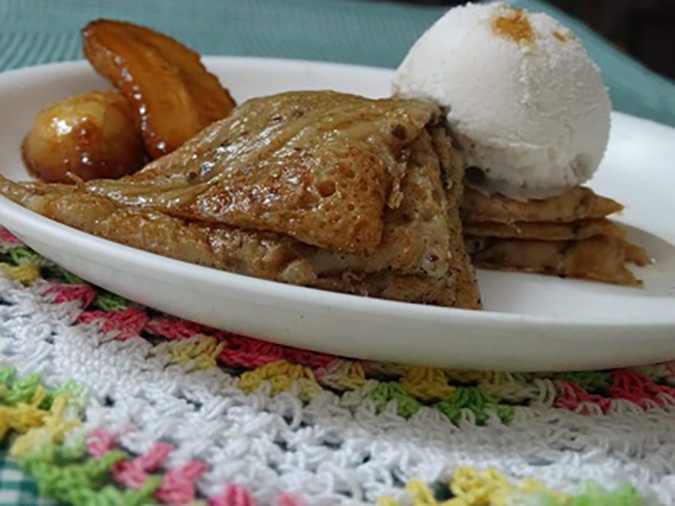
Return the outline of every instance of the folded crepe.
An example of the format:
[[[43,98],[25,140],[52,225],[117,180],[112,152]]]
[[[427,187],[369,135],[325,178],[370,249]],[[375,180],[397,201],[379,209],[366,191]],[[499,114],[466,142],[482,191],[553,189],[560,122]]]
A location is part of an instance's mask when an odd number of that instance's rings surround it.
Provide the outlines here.
[[[480,298],[472,266],[465,251],[459,209],[463,191],[463,166],[436,106],[423,101],[390,99],[376,100],[328,91],[314,92],[293,92],[251,100],[237,108],[230,117],[212,124],[173,153],[155,161],[136,174],[117,180],[98,180],[73,186],[0,181],[0,192],[21,205],[57,221],[104,238],[177,259],[233,272],[295,284],[398,300],[470,308],[480,308]]]

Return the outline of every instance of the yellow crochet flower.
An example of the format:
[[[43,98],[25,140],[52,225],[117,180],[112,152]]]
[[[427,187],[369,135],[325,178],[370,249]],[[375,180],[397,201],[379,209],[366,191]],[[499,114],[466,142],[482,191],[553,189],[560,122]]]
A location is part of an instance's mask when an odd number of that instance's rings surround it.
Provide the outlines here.
[[[366,383],[366,375],[363,366],[360,362],[340,359],[336,359],[325,369],[324,373],[321,377],[321,383],[340,390],[354,390],[360,388]]]
[[[0,267],[5,274],[14,281],[27,285],[31,284],[40,277],[40,271],[39,267],[31,263],[24,263],[20,265],[14,266],[4,263],[0,263]]]
[[[29,403],[19,403],[15,406],[0,406],[0,439],[4,439],[8,432],[11,430],[21,433],[25,433],[32,428],[41,426],[44,422],[45,417],[49,414],[47,411],[38,408],[45,398],[46,393],[43,387],[38,386],[35,391],[33,397]]]
[[[451,491],[456,497],[449,502],[449,506],[506,506],[504,502],[506,492],[511,492],[513,488],[504,475],[493,469],[488,469],[484,471],[478,471],[472,468],[466,467],[460,467],[455,472],[450,487]]]
[[[187,363],[191,363],[196,370],[212,368],[217,365],[217,357],[219,356],[226,344],[225,341],[220,341],[210,336],[198,335],[185,340],[174,341],[168,344],[168,351],[173,360],[182,364]]]
[[[448,384],[447,377],[442,369],[427,367],[411,367],[401,379],[400,383],[403,389],[411,395],[417,398],[425,401],[440,400],[447,398],[454,393],[456,389]]]
[[[414,506],[516,506],[518,497],[522,494],[543,493],[556,500],[560,504],[564,504],[571,500],[569,496],[547,489],[539,480],[527,479],[516,485],[509,482],[506,476],[494,469],[489,469],[481,471],[468,467],[460,467],[455,472],[449,488],[455,497],[442,502],[437,501],[428,485],[419,480],[412,480],[405,486]],[[401,506],[392,497],[383,497],[378,500],[378,506]]]
[[[426,483],[420,480],[410,480],[406,486],[406,491],[411,497],[413,506],[450,506],[451,504],[448,500],[440,503],[434,498],[433,493]],[[378,499],[377,506],[401,506],[397,501],[390,497],[382,497]]]
[[[311,369],[301,365],[292,364],[284,360],[280,360],[260,367],[252,371],[249,371],[241,375],[238,384],[239,388],[248,393],[254,392],[261,386],[264,381],[269,381],[272,387],[272,395],[276,395],[295,386],[298,388],[298,392],[303,400],[310,398],[321,392],[321,387],[317,382]]]
[[[0,438],[4,437],[9,429],[13,430],[22,434],[13,443],[10,450],[10,456],[15,457],[25,455],[50,443],[61,443],[68,432],[80,424],[79,420],[70,417],[68,411],[69,395],[64,393],[55,398],[49,411],[38,408],[46,396],[45,389],[39,385],[30,403],[20,403],[13,407],[7,406],[0,407]]]

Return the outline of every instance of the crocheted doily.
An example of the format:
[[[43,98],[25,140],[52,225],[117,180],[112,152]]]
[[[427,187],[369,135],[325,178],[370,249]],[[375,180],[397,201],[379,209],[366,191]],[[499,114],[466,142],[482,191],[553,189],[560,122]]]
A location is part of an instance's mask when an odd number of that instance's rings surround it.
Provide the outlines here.
[[[675,372],[675,363],[642,368],[563,374],[521,374],[456,371],[352,360],[289,348],[204,327],[144,308],[90,285],[32,252],[6,231],[0,229],[0,435],[9,441],[11,455],[39,482],[41,493],[72,504],[322,505],[349,504],[479,506],[492,505],[620,505],[675,504]]]

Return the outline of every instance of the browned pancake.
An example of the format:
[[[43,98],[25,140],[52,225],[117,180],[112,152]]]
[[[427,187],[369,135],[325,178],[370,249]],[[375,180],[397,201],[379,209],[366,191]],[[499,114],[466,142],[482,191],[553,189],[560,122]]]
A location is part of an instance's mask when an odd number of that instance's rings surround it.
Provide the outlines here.
[[[621,211],[624,206],[613,200],[596,194],[588,188],[582,187],[576,187],[559,196],[541,200],[532,200],[524,201],[514,200],[497,194],[488,196],[476,190],[467,187],[462,205],[462,218],[464,222],[476,223],[487,222],[510,224],[519,222],[570,223],[582,220],[603,218],[611,214]]]
[[[548,241],[484,238],[467,236],[467,247],[477,266],[489,269],[540,273],[565,277],[579,278],[631,286],[638,286],[642,283],[625,267],[629,261],[643,266],[648,260],[646,253],[640,248],[616,237],[598,236],[576,241]]]
[[[366,273],[368,260],[363,258],[361,266],[354,264],[351,270],[322,270],[326,255],[316,247],[304,245],[296,240],[278,234],[244,230],[223,225],[204,224],[171,217],[157,211],[120,207],[103,197],[79,192],[69,192],[30,197],[30,207],[50,218],[110,240],[165,256],[227,271],[288,283],[397,300],[452,306],[456,302],[454,278],[445,276],[434,278],[429,276],[406,274],[389,270]]]
[[[439,119],[439,110],[431,103],[409,100],[375,100],[333,92],[291,92],[250,100],[240,106],[227,118],[213,124],[173,153],[155,161],[138,173],[119,180],[92,181],[85,186],[89,191],[106,196],[121,204],[157,210],[175,217],[285,234],[312,245],[348,253],[372,253],[382,241],[384,208],[396,209],[401,201],[400,184],[406,172],[410,146],[430,123]]]
[[[625,231],[605,217],[622,210],[622,205],[613,200],[596,194],[588,188],[576,187],[558,196],[540,200],[535,199],[522,201],[499,195],[486,195],[474,189],[466,188],[462,208],[462,215],[468,248],[475,264],[481,268],[513,271],[532,272],[633,286],[642,284],[625,266],[629,262],[644,266],[648,261],[647,253],[642,249],[625,241]]]
[[[480,237],[491,237],[511,239],[528,239],[558,241],[586,239],[595,236],[601,235],[621,238],[625,238],[625,232],[621,227],[607,219],[591,219],[568,223],[519,222],[509,223],[481,222],[464,224],[465,235]]]
[[[469,309],[480,309],[482,305],[479,287],[473,264],[462,242],[453,240],[456,237],[463,237],[463,224],[459,214],[448,204],[447,211],[447,216],[450,233],[450,256],[449,269],[453,274],[456,280],[457,306]],[[448,140],[449,132],[435,128],[432,132],[432,138],[435,150],[438,154],[442,164],[446,169],[446,192],[448,203],[463,202],[465,185],[453,175],[464,174],[464,161],[459,152],[456,142],[450,136],[450,143]]]

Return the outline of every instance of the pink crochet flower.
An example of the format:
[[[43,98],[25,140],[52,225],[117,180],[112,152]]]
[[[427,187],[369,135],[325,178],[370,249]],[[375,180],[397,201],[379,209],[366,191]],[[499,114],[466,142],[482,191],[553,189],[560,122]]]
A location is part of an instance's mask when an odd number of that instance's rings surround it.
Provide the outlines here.
[[[650,404],[664,405],[664,394],[675,398],[675,388],[668,386],[657,384],[647,376],[634,370],[617,370],[612,372],[613,383],[609,390],[611,396],[615,398],[625,399],[633,402],[644,409],[648,408]]]
[[[307,502],[301,497],[292,494],[287,492],[283,492],[276,498],[275,502],[275,506],[307,506]]]
[[[136,308],[128,308],[120,311],[85,311],[80,315],[79,320],[82,323],[98,322],[101,330],[105,332],[117,331],[116,339],[124,341],[132,337],[138,336],[141,331],[145,326],[148,320],[148,316],[143,310]]]
[[[158,317],[150,320],[146,323],[144,330],[149,333],[171,340],[182,339],[187,339],[197,334],[207,333],[206,328],[199,324],[194,322],[168,317]]]
[[[102,429],[96,429],[87,435],[87,448],[90,454],[96,459],[100,458],[117,446],[114,435]]]
[[[85,308],[89,306],[94,300],[97,295],[95,289],[88,285],[82,284],[67,284],[53,283],[43,292],[53,296],[53,302],[59,304],[74,301],[80,301],[80,307]]]
[[[209,506],[258,506],[248,489],[240,485],[234,484],[228,484],[221,495],[210,498],[208,502]]]
[[[168,443],[156,442],[146,454],[137,457],[131,460],[126,460],[118,462],[113,466],[112,471],[113,478],[119,483],[127,487],[136,489],[142,487],[148,477],[148,473],[153,471],[160,466],[160,465],[175,448]]]
[[[330,355],[311,351],[288,347],[285,347],[284,356],[288,361],[315,369],[316,368],[325,367],[335,359],[335,357]]]
[[[254,368],[278,361],[283,359],[283,347],[277,344],[261,341],[256,339],[239,336],[233,336],[227,339],[227,347],[223,349],[219,356],[219,360],[227,365],[237,367]]]
[[[603,412],[607,412],[611,405],[611,399],[595,394],[590,394],[587,392],[576,383],[564,381],[558,381],[556,385],[558,392],[558,396],[555,401],[555,406],[572,411],[577,411],[580,404],[593,404],[598,406]],[[591,414],[582,407],[580,414]]]
[[[204,462],[197,460],[192,460],[179,468],[171,470],[165,474],[162,480],[162,484],[155,494],[158,500],[171,505],[180,506],[188,504],[194,500],[196,483],[199,478],[206,471],[207,466]]]
[[[3,242],[9,245],[16,245],[20,244],[20,243],[19,239],[6,229],[2,227],[0,227],[0,242]]]

